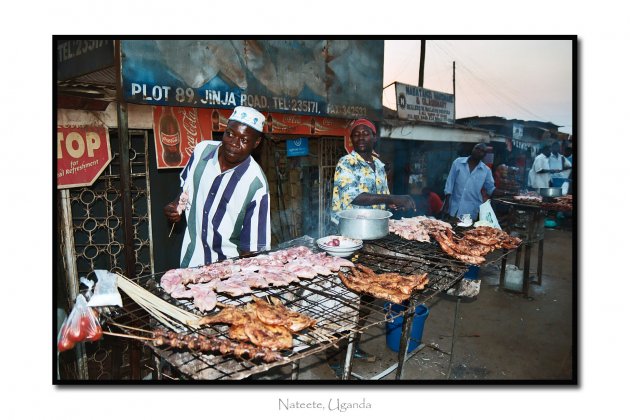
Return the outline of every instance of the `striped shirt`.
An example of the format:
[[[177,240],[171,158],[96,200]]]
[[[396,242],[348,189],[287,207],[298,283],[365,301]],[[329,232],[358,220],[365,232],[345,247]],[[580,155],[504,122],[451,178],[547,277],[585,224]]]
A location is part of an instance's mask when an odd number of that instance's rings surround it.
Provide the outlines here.
[[[187,228],[182,245],[180,267],[192,267],[211,263],[239,256],[239,252],[258,251],[270,248],[271,236],[270,231],[269,190],[266,178],[261,168],[251,156],[234,168],[221,172],[217,151],[221,145],[221,141],[202,141],[195,148],[192,156],[180,175],[182,191],[187,192],[189,197],[185,212],[187,223]]]

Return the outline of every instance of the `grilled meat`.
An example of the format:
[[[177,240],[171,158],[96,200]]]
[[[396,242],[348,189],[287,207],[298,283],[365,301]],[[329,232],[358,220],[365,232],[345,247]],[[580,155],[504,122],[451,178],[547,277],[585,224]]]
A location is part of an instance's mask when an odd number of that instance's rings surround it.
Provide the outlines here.
[[[424,288],[428,282],[428,275],[425,273],[421,275],[412,275],[406,276],[395,273],[390,273],[376,274],[373,270],[359,264],[356,268],[352,268],[350,274],[338,273],[339,277],[346,286],[352,290],[367,294],[393,302],[400,303],[408,299],[414,290],[420,290]]]

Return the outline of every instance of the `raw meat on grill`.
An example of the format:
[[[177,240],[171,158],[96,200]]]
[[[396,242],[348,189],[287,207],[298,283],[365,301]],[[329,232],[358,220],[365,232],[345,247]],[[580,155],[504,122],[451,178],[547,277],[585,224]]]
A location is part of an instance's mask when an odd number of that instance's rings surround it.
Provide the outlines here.
[[[216,287],[216,291],[220,293],[226,293],[232,296],[239,296],[253,292],[249,286],[245,281],[244,278],[231,277],[226,280],[219,282]]]
[[[247,273],[238,273],[243,277],[243,281],[251,288],[265,288],[269,287],[269,281],[260,273],[252,272]]]
[[[189,194],[187,190],[183,192],[180,195],[177,207],[176,208],[177,212],[181,215],[186,208],[188,204],[189,200]]]
[[[178,299],[185,298],[192,298],[193,296],[193,292],[184,285],[180,283],[170,292],[171,296]]]
[[[196,297],[190,290],[191,286],[206,284],[217,293],[225,293],[232,296],[239,296],[250,293],[252,288],[257,288],[261,289],[273,286],[285,286],[302,279],[312,279],[319,275],[324,276],[329,276],[338,271],[343,267],[354,267],[353,263],[345,259],[328,255],[324,253],[313,253],[308,248],[300,246],[272,252],[268,254],[234,260],[226,260],[205,266],[193,268],[183,268],[170,270],[162,276],[160,283],[163,289],[175,298],[187,298]],[[213,296],[209,296],[206,303],[201,297],[195,298],[200,305],[194,305],[201,309],[213,307],[212,300]]]
[[[178,285],[182,285],[182,278],[180,273],[175,270],[170,270],[163,275],[160,281],[160,286],[168,293],[172,293]]]
[[[209,311],[213,310],[216,306],[217,302],[217,297],[216,293],[212,290],[201,292],[195,294],[193,291],[194,296],[193,305],[202,311]]]
[[[299,263],[292,262],[285,265],[285,270],[301,278],[309,279],[313,279],[317,276],[317,272],[310,266],[305,266]]]
[[[418,216],[411,218],[403,218],[399,220],[389,220],[389,232],[396,234],[407,240],[415,240],[421,242],[430,242],[430,233],[452,229],[451,225],[446,222],[422,216]]]

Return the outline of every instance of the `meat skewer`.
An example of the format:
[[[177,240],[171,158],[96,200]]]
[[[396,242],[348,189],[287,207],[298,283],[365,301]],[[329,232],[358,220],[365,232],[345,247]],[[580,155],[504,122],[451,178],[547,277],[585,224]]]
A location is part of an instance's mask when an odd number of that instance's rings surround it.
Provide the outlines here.
[[[153,341],[156,346],[169,346],[173,348],[181,349],[186,348],[193,351],[210,352],[218,352],[224,355],[228,355],[232,354],[238,357],[249,359],[259,359],[268,363],[283,360],[283,356],[279,353],[271,349],[257,346],[248,343],[236,342],[227,339],[197,335],[189,335],[158,329],[153,332]]]

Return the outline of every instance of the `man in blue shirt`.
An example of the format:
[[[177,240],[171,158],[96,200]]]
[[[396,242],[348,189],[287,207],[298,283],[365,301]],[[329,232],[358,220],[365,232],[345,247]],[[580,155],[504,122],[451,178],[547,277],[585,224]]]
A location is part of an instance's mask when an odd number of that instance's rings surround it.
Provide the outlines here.
[[[486,146],[482,142],[474,146],[470,156],[457,158],[452,165],[445,186],[445,198],[442,212],[447,213],[452,217],[459,217],[465,214],[469,214],[474,221],[478,216],[479,208],[483,201],[481,191],[483,188],[490,198],[495,190],[495,186],[491,170],[482,161],[486,153]]]

